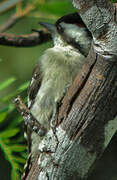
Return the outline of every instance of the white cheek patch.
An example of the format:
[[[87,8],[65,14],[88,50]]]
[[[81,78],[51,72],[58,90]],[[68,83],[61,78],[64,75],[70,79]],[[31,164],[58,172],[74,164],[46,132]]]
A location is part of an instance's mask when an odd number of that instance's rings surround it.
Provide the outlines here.
[[[65,31],[65,35],[66,33],[69,37],[74,38],[78,38],[83,35],[84,32],[85,34],[84,28],[81,27],[74,24],[67,24],[63,22],[62,21],[61,25],[64,29]]]

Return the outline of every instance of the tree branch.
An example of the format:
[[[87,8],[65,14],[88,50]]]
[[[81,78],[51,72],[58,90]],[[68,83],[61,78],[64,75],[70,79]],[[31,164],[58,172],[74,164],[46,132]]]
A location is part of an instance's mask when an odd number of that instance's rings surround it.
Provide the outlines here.
[[[13,25],[17,23],[17,21],[18,21],[28,14],[30,11],[34,9],[34,6],[30,5],[26,5],[28,6],[20,12],[22,13],[17,13],[12,16],[7,22],[0,27],[0,33],[1,33],[7,30],[13,26]]]
[[[93,36],[94,42],[94,51],[106,58],[106,60],[112,60],[110,61],[116,60],[117,54],[117,33],[116,16],[116,9],[114,5],[108,0],[101,0],[95,1],[91,0],[83,0],[85,1],[79,0],[72,0],[74,7],[76,7],[86,25],[91,32]]]
[[[90,172],[96,161],[100,157],[110,141],[112,137],[117,130],[117,119],[113,119],[117,116],[117,84],[116,86],[117,78],[117,64],[112,63],[114,62],[109,63],[103,60],[102,56],[96,56],[95,52],[92,50],[89,55],[88,59],[95,59],[95,64],[90,70],[90,72],[87,76],[83,84],[77,94],[72,100],[72,104],[73,105],[69,104],[70,109],[67,113],[67,117],[60,119],[61,124],[56,127],[56,138],[51,129],[46,136],[39,145],[39,156],[38,161],[35,161],[29,174],[26,180],[37,179],[37,178],[41,180],[50,179],[58,180],[59,177],[62,180],[68,180],[72,178],[72,180],[77,180],[86,179]],[[61,111],[65,104],[63,104],[60,110]],[[67,96],[71,93],[68,92]]]
[[[10,18],[7,22],[0,27],[0,45],[10,46],[21,47],[30,47],[38,45],[48,41],[51,40],[51,35],[47,31],[37,30],[37,32],[31,34],[23,35],[16,35],[4,33],[1,33],[7,30],[13,26],[18,21],[28,14],[30,11],[34,9],[35,8],[31,5],[28,5],[26,8],[21,11],[21,13],[17,13]]]
[[[81,71],[78,74],[68,92],[64,98],[62,102],[63,105],[62,106],[59,113],[58,119],[58,123],[62,123],[61,122],[62,119],[67,117],[67,115],[72,107],[74,100],[82,89],[88,78],[95,63],[96,57],[95,58],[91,58],[92,54],[92,48],[91,50],[88,57],[87,56],[87,60],[86,62],[83,66]]]
[[[15,35],[11,34],[3,33],[0,34],[0,45],[10,46],[21,47],[29,47],[38,45],[44,43],[42,42],[46,42],[50,40],[51,40],[51,36],[50,33],[49,33],[42,31],[38,30],[40,31],[37,34],[36,32],[31,34],[25,35]]]
[[[12,0],[9,2],[9,0],[7,0],[3,2],[0,2],[0,14],[5,12],[6,11],[7,11],[17,5],[17,4],[22,2],[24,0],[14,0],[16,1]]]

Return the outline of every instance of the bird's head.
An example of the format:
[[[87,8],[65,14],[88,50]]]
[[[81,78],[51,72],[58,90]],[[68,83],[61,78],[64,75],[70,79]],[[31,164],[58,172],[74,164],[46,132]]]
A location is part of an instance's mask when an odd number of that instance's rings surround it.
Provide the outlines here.
[[[87,56],[88,53],[90,48],[92,38],[91,34],[82,20],[78,13],[72,13],[74,14],[69,14],[64,16],[57,20],[58,21],[54,24],[52,24],[44,22],[40,22],[38,23],[48,29],[51,33],[53,40],[55,46],[65,46],[70,45],[77,49],[85,56]]]

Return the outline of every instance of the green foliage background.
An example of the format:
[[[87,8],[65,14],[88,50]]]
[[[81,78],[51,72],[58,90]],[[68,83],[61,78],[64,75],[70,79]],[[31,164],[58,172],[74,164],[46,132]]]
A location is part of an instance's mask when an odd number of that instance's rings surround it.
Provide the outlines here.
[[[26,143],[23,136],[23,120],[16,110],[13,101],[14,97],[19,94],[23,96],[26,103],[27,89],[31,75],[32,70],[36,62],[44,50],[52,46],[52,41],[38,46],[30,48],[18,48],[12,47],[0,46],[0,179],[5,180],[19,180],[22,172],[26,157]],[[60,17],[68,13],[74,12],[75,10],[72,5],[70,0],[26,0],[18,5],[14,6],[7,11],[6,5],[10,2],[10,4],[14,4],[22,0],[3,0],[0,2],[6,2],[5,6],[0,5],[0,25],[6,22],[11,15],[18,11],[20,6],[20,10],[28,5],[29,3],[35,7],[26,17],[21,20],[9,30],[6,32],[16,34],[22,34],[31,33],[31,29],[35,28],[39,28],[38,21],[45,21],[53,23]],[[114,137],[113,140],[95,169],[95,170],[89,179],[92,180],[117,180],[117,171],[116,167],[117,159],[117,145],[117,141]],[[2,12],[4,7],[4,13],[1,13],[1,7],[2,7]]]
[[[20,174],[22,171],[22,165],[24,165],[26,157],[26,145],[24,144],[24,140],[21,131],[21,127],[22,119],[19,115],[15,115],[15,107],[11,100],[12,97],[18,93],[20,93],[28,87],[26,86],[30,83],[25,83],[19,87],[12,93],[6,96],[2,97],[0,97],[0,101],[4,104],[4,106],[0,111],[0,130],[1,128],[0,135],[0,145],[1,149],[4,153],[5,159],[9,161],[11,168],[11,179],[13,180],[20,179]],[[13,77],[12,77],[7,80],[1,83],[0,84],[0,92],[5,89],[9,87],[16,79]],[[4,179],[4,177],[1,178]],[[1,163],[3,163],[2,161]]]

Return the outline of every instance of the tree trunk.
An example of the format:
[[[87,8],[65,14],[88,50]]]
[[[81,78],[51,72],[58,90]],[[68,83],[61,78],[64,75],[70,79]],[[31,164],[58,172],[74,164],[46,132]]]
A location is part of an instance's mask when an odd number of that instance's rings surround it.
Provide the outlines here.
[[[63,100],[62,104],[58,111],[56,119],[56,127],[55,131],[51,130],[48,132],[46,136],[39,145],[39,156],[36,158],[26,180],[72,180],[77,180],[86,179],[88,176],[97,159],[101,156],[117,129],[117,119],[115,118],[117,114],[117,39],[116,8],[111,4],[109,0],[98,0],[97,2],[94,0],[72,0],[73,4],[77,9],[86,25],[93,35],[93,41],[91,49],[86,61],[81,70],[78,74],[67,94]]]

